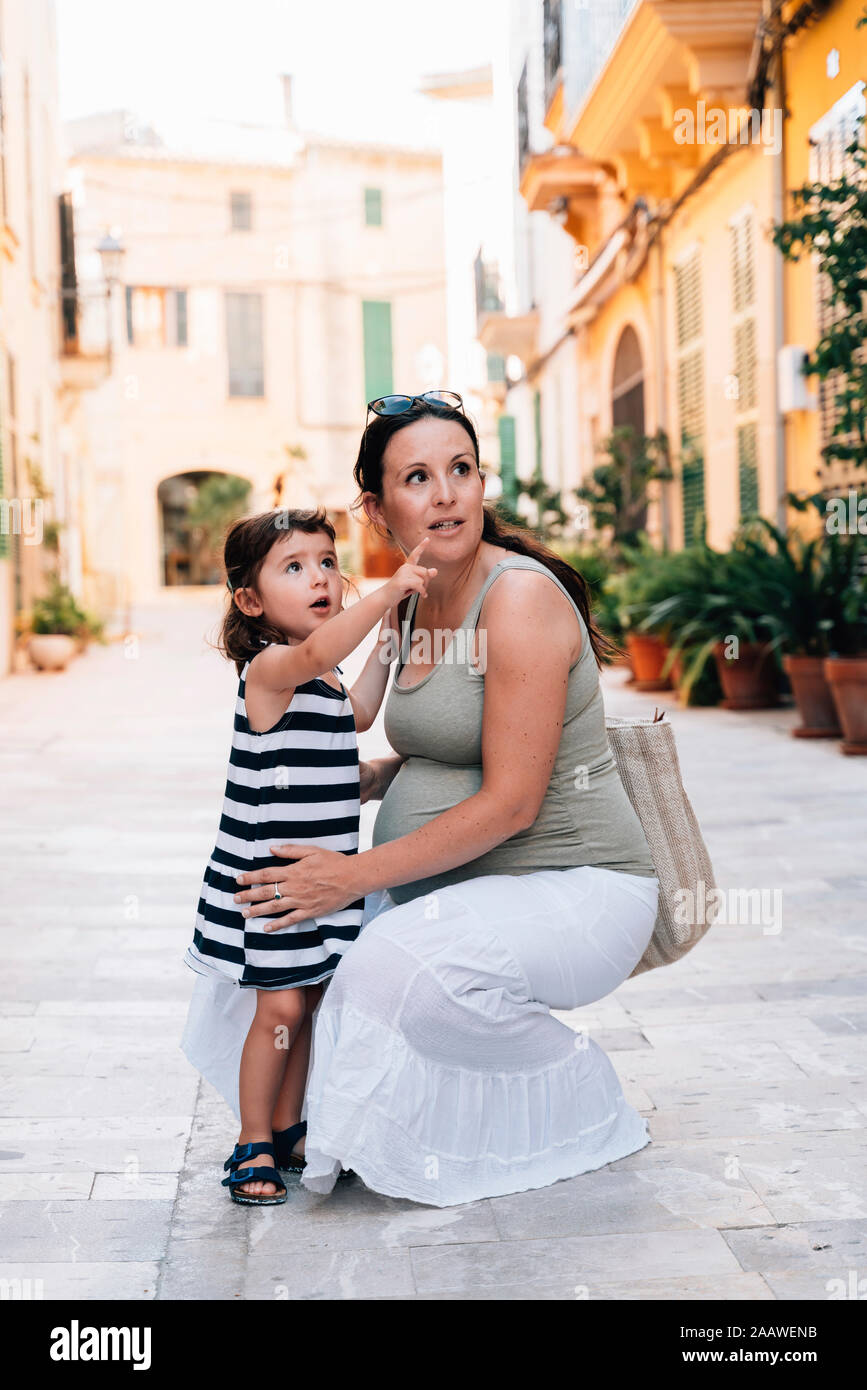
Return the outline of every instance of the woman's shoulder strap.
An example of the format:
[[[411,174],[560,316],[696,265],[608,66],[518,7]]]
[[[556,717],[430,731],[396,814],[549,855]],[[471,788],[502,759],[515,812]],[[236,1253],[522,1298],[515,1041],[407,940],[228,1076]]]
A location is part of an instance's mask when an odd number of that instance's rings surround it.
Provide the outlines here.
[[[580,610],[573,597],[559,578],[547,565],[532,556],[508,552],[504,558],[495,565],[489,574],[478,596],[472,611],[473,625],[477,623],[482,603],[488,589],[495,579],[505,568],[523,568],[544,574],[556,584],[569,601],[580,622],[583,634],[585,626]]]

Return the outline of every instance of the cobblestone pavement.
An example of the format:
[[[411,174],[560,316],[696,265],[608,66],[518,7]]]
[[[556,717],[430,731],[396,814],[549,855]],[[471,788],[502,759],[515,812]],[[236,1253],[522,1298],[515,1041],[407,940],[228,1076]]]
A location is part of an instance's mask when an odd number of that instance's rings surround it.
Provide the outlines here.
[[[64,675],[16,675],[0,683],[4,968],[0,977],[0,1293],[4,1296],[112,1298],[671,1299],[687,1298],[814,1299],[848,1295],[867,1277],[867,907],[867,762],[842,757],[835,743],[792,741],[793,712],[671,711],[684,773],[723,886],[781,892],[782,919],[716,928],[679,964],[631,980],[605,1001],[562,1017],[590,1032],[612,1058],[630,1101],[649,1117],[653,1143],[622,1161],[545,1189],[441,1210],[380,1196],[353,1181],[318,1199],[293,1183],[286,1206],[258,1212],[232,1206],[219,1183],[219,1166],[236,1138],[232,1115],[177,1049],[193,977],[181,962],[222,796],[235,674],[202,638],[216,618],[216,598],[174,595],[134,616],[137,641],[94,648]],[[647,712],[668,697],[632,694],[616,671],[605,677],[609,713]],[[379,725],[361,740],[370,757],[384,746]]]

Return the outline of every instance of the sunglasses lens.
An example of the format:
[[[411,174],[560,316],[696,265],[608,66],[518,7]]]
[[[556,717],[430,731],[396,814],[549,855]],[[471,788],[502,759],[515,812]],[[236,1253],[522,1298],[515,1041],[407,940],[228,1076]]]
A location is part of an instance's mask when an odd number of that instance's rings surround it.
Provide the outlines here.
[[[412,403],[411,397],[404,395],[388,395],[373,402],[370,408],[376,413],[382,415],[393,415],[401,413],[409,409]]]
[[[460,408],[462,405],[462,398],[456,393],[446,390],[437,390],[424,393],[423,399],[434,404],[439,404],[453,408]]]

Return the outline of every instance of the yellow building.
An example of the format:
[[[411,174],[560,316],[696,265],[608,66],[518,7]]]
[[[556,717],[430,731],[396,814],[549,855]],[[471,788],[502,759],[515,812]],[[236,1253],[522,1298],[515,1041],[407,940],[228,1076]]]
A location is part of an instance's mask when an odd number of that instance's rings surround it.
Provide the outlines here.
[[[703,513],[710,543],[725,546],[742,514],[754,510],[783,521],[787,489],[814,486],[823,429],[830,427],[798,369],[803,352],[816,342],[820,309],[811,263],[785,264],[768,233],[790,210],[789,190],[839,157],[840,127],[862,103],[867,31],[855,27],[863,6],[856,0],[797,5],[759,0],[637,0],[606,60],[574,112],[564,97],[570,54],[556,28],[560,7],[546,4],[545,44],[557,44],[554,60],[546,50],[546,121],[556,145],[544,154],[529,153],[521,165],[520,190],[531,210],[553,212],[578,245],[579,276],[563,310],[563,329],[575,339],[581,473],[590,471],[598,444],[615,425],[630,423],[646,434],[665,429],[674,447],[677,481],[659,489],[649,520],[651,533],[676,545],[690,539]],[[526,369],[544,395],[545,367],[530,361]]]
[[[845,147],[856,133],[858,117],[865,115],[865,79],[867,75],[867,28],[856,29],[856,23],[865,8],[862,0],[838,0],[811,26],[802,28],[786,42],[783,57],[784,87],[788,119],[785,126],[785,186],[788,191],[811,181],[838,177],[845,160]],[[812,378],[806,385],[816,399],[818,410],[794,411],[786,419],[787,474],[791,488],[814,490],[821,448],[827,443],[833,422],[832,391]],[[783,316],[785,343],[810,348],[817,342],[826,311],[809,257],[797,263],[786,261],[784,272]],[[823,471],[823,481],[834,486],[847,484],[854,479],[841,464]],[[797,7],[789,2],[784,15],[790,19]],[[786,215],[792,215],[791,197],[787,197]]]

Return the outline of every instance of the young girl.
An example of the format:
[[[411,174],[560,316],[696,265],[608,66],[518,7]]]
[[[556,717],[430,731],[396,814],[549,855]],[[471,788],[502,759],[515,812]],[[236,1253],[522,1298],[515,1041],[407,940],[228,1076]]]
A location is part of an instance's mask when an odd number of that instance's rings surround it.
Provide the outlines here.
[[[306,1122],[299,1122],[309,1062],[311,1016],[322,990],[361,927],[363,899],[320,918],[265,932],[261,917],[242,918],[243,904],[234,903],[238,873],[289,862],[270,855],[271,845],[306,842],[350,854],[358,852],[359,768],[356,733],[372,726],[382,700],[388,678],[392,628],[391,612],[407,593],[426,594],[426,581],[437,573],[418,564],[424,539],[390,580],[345,611],[333,527],[322,512],[270,512],[236,521],[226,537],[224,559],[231,596],[219,647],[235,664],[240,677],[224,803],[215,847],[205,870],[193,940],[184,959],[195,970],[256,991],[256,1008],[240,1060],[239,1095],[241,1130],[223,1182],[235,1203],[265,1205],[285,1203],[288,1194],[277,1170],[301,1171]],[[379,638],[351,692],[333,672],[381,618]],[[251,1162],[263,1156],[272,1160],[261,1167]],[[288,910],[278,902],[273,916]]]

